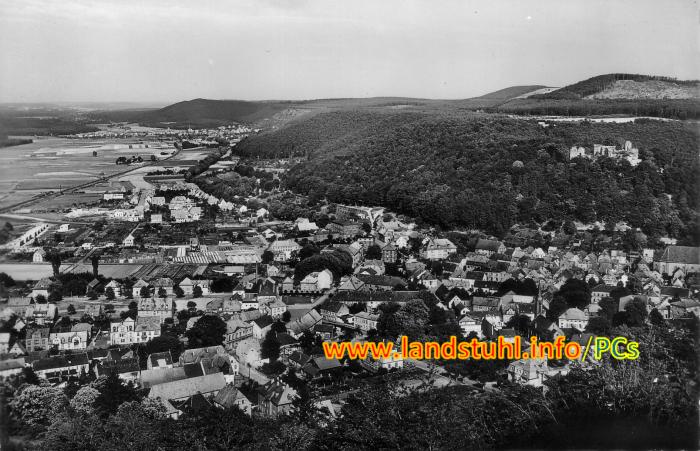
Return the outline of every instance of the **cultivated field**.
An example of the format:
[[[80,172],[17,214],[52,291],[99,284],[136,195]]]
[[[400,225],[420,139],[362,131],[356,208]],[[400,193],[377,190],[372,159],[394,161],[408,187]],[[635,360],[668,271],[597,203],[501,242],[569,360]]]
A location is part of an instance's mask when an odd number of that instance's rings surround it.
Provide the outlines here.
[[[103,176],[112,174],[128,169],[123,165],[116,165],[116,158],[139,155],[145,160],[149,160],[152,154],[159,156],[165,149],[148,147],[135,140],[120,139],[100,140],[83,140],[60,138],[36,138],[35,142],[25,145],[3,148],[0,153],[0,207],[24,200],[41,192],[63,189],[98,179]]]
[[[136,264],[100,264],[98,270],[99,273],[105,277],[110,278],[124,278],[129,276],[141,268],[144,265]],[[91,264],[78,264],[69,272],[76,273],[92,272],[92,268]]]
[[[15,264],[11,263],[2,263],[0,266],[0,272],[4,272],[14,279],[19,281],[30,280],[38,280],[45,277],[49,277],[53,275],[51,264],[33,263],[19,263]],[[61,271],[67,269],[70,265],[65,264],[61,266]]]

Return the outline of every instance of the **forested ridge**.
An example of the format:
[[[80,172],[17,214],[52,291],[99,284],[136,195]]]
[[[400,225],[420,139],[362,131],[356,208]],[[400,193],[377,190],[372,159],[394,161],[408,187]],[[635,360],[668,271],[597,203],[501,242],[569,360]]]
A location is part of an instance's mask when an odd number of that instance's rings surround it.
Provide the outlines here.
[[[286,157],[291,154],[308,156],[306,161],[292,168],[283,183],[292,190],[316,198],[326,197],[333,202],[383,206],[445,228],[464,227],[479,228],[501,236],[514,223],[531,220],[574,219],[584,222],[624,220],[651,236],[671,235],[697,244],[699,188],[698,131],[691,123],[640,120],[635,123],[561,123],[544,128],[535,122],[490,115],[404,112],[341,111],[321,114],[273,132],[249,138],[236,146],[236,152],[245,157]],[[628,139],[640,150],[641,163],[634,168],[625,160],[601,158],[596,161],[580,159],[569,162],[565,155],[572,145],[591,147],[593,143],[621,145]]]
[[[596,76],[564,87],[546,94],[535,95],[533,98],[553,99],[563,99],[582,98],[600,92],[613,85],[616,81],[625,80],[639,82],[660,81],[679,86],[696,87],[700,84],[697,80],[678,80],[674,78],[661,76],[653,76],[638,74],[615,73]]]
[[[544,94],[539,94],[523,99],[514,99],[487,108],[487,111],[531,115],[549,115],[580,116],[621,114],[639,116],[647,116],[680,119],[700,119],[700,83],[696,80],[679,80],[667,77],[620,73],[595,76]],[[635,93],[628,92],[620,98],[610,99],[592,99],[587,97],[602,93],[619,81],[628,81],[638,83],[644,90]],[[668,90],[673,88],[686,94],[691,98],[674,98]]]

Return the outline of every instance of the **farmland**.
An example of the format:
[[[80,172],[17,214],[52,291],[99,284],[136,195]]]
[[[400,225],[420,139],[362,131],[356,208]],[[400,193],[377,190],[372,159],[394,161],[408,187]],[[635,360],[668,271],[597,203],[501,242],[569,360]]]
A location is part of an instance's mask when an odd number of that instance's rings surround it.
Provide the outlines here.
[[[2,263],[0,266],[0,273],[5,273],[16,280],[38,280],[52,275],[52,268],[50,264],[46,263]],[[62,272],[71,265],[62,265],[61,270]]]
[[[62,138],[36,139],[34,143],[2,149],[0,153],[0,194],[0,207],[24,200],[42,192],[63,189],[98,179],[100,177],[123,171],[126,167],[115,164],[116,159],[121,156],[127,157],[139,155],[148,160],[153,153],[162,158],[163,148],[146,147],[142,142],[124,139],[96,140],[84,140],[78,141]]]

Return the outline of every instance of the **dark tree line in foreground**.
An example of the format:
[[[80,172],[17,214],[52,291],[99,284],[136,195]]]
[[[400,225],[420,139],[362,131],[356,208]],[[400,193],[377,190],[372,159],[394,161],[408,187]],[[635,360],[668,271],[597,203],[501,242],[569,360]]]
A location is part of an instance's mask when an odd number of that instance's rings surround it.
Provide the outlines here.
[[[614,332],[640,342],[640,358],[635,361],[603,361],[601,365],[585,371],[574,369],[566,376],[558,376],[546,382],[548,391],[503,382],[496,391],[485,391],[463,386],[406,390],[389,374],[348,397],[334,421],[306,397],[298,399],[295,414],[274,419],[249,417],[237,410],[202,409],[185,415],[178,421],[164,418],[162,409],[140,391],[114,377],[98,379],[83,387],[71,383],[63,389],[44,385],[29,371],[20,377],[4,382],[5,394],[10,401],[10,432],[34,448],[57,450],[95,449],[288,449],[311,450],[364,449],[462,449],[527,448],[531,449],[594,448],[693,448],[697,439],[697,365],[695,347],[697,319],[680,326],[619,327]]]

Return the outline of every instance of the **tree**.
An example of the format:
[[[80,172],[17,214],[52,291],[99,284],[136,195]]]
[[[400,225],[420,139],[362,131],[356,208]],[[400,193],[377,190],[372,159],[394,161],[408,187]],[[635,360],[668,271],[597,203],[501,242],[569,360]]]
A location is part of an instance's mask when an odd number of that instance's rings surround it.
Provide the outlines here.
[[[447,312],[443,309],[436,305],[432,305],[430,309],[429,319],[429,323],[434,325],[439,324],[444,324],[447,320]]]
[[[595,335],[609,335],[611,331],[612,325],[611,321],[607,317],[603,316],[597,316],[590,319],[586,327],[585,331],[591,333]]]
[[[119,378],[114,371],[108,376],[101,376],[90,385],[100,393],[95,400],[95,408],[97,412],[103,416],[107,416],[116,412],[118,408],[123,402],[136,401],[140,400],[136,389],[130,380],[127,384]]]
[[[89,289],[88,293],[87,294],[88,299],[92,300],[96,300],[98,299],[98,295],[93,289]]]
[[[557,294],[565,300],[569,308],[577,308],[582,310],[590,303],[591,297],[591,288],[585,281],[574,278],[570,278],[563,284]]]
[[[320,253],[320,250],[316,245],[312,244],[306,244],[300,249],[298,253],[298,257],[300,261]]]
[[[184,293],[183,289],[178,285],[176,285],[173,287],[173,291],[177,298],[183,298],[185,294]]]
[[[77,391],[71,400],[70,403],[71,408],[77,412],[88,415],[93,414],[95,410],[96,401],[100,394],[98,390],[90,386],[84,386]]]
[[[76,310],[73,304],[69,304],[67,308],[67,312],[69,315],[73,315],[76,314]]]
[[[282,321],[278,320],[271,325],[271,331],[273,331],[281,333],[286,333],[287,331],[285,324]]]
[[[651,323],[652,324],[656,326],[661,326],[665,325],[665,321],[659,310],[655,308],[653,309],[652,309],[649,315],[649,319]]]
[[[97,278],[99,273],[98,272],[99,264],[101,256],[99,252],[96,251],[91,254],[90,259],[92,267],[92,271],[93,277]]]
[[[287,310],[283,313],[282,317],[282,321],[286,323],[288,323],[291,319],[291,313]]]
[[[559,296],[555,296],[550,303],[548,310],[546,315],[549,320],[556,322],[561,314],[565,312],[569,307],[567,303],[563,298]]]
[[[188,339],[188,348],[194,348],[220,345],[223,343],[227,328],[226,323],[217,316],[209,315],[204,315],[196,322],[193,327],[186,331],[185,334]]]
[[[380,260],[381,260],[382,256],[382,252],[380,247],[378,245],[374,244],[370,246],[369,246],[367,250],[365,255],[365,259]]]
[[[196,310],[197,304],[196,302],[192,301],[188,301],[187,304],[188,311],[193,312]]]
[[[265,363],[261,366],[260,371],[264,374],[271,376],[277,376],[284,372],[286,367],[283,363],[275,358],[274,360],[271,358],[269,363]]]
[[[617,308],[618,302],[609,297],[605,297],[599,301],[599,305],[601,309],[599,315],[606,317],[610,321],[612,321],[613,315],[617,312]]]
[[[139,294],[141,298],[145,298],[150,297],[151,291],[149,286],[144,286],[140,288],[139,293]]]
[[[58,290],[54,290],[49,293],[48,302],[51,303],[55,304],[59,303],[62,299],[62,296],[60,291]]]
[[[648,314],[646,302],[643,298],[635,297],[629,302],[625,306],[625,310],[628,314],[627,321],[624,322],[631,327],[639,327],[643,326]]]
[[[365,304],[363,303],[358,302],[358,303],[351,304],[349,308],[349,313],[354,314],[364,311],[365,311]]]
[[[60,252],[54,248],[45,248],[45,259],[51,263],[54,278],[58,280],[60,273],[60,268],[62,260]]]
[[[46,304],[47,302],[47,301],[46,297],[42,294],[39,294],[35,296],[34,301],[38,304]]]
[[[146,357],[151,354],[161,352],[165,352],[170,351],[173,361],[177,361],[184,348],[182,341],[176,336],[163,334],[147,342],[143,348]]]
[[[61,388],[44,385],[29,385],[17,391],[10,404],[12,415],[23,424],[34,430],[40,431],[51,424],[54,419],[67,407],[68,401]]]
[[[407,302],[396,311],[391,305],[386,306],[380,315],[378,322],[378,330],[381,335],[387,337],[394,338],[400,335],[406,335],[411,339],[417,339],[423,336],[425,332],[425,328],[429,320],[429,309],[421,299],[416,299]]]
[[[523,336],[530,336],[531,322],[530,318],[526,315],[514,315],[508,322],[505,327],[514,328],[517,332]]]
[[[269,264],[273,262],[275,257],[273,252],[268,250],[265,250],[261,256],[261,262],[264,264]]]
[[[199,285],[195,285],[193,289],[193,296],[194,298],[198,298],[202,296],[203,292],[202,293],[202,289]]]
[[[114,290],[112,287],[107,287],[105,291],[105,295],[107,300],[113,300],[116,298]]]
[[[261,344],[261,357],[264,358],[270,359],[270,362],[276,361],[279,357],[280,353],[280,343],[277,338],[277,332],[271,330],[267,332],[265,338]]]
[[[159,287],[158,291],[158,295],[160,298],[164,298],[167,297],[167,292],[165,288],[163,287]]]
[[[3,272],[0,272],[0,284],[4,285],[6,287],[12,287],[16,285],[16,283],[14,279],[7,274]]]

